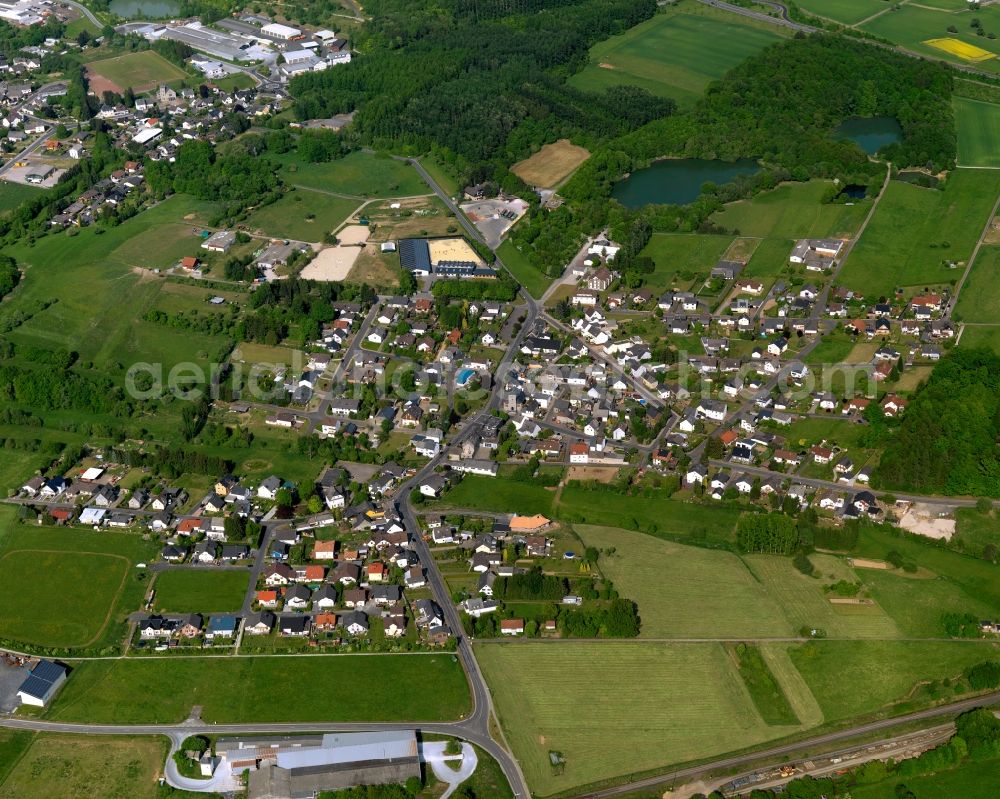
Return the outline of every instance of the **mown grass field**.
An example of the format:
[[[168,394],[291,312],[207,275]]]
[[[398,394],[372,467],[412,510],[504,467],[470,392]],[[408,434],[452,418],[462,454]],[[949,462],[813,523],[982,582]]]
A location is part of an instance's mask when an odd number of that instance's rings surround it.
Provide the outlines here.
[[[129,53],[111,58],[86,63],[88,71],[114,83],[122,90],[130,86],[137,91],[154,88],[161,84],[188,77],[187,73],[155,52],[149,50],[145,51]]]
[[[33,733],[28,731],[8,729],[0,729],[0,790],[7,776],[32,743]]]
[[[789,654],[792,661],[807,683],[828,722],[853,718],[891,710],[891,706],[910,698],[918,684],[927,680],[959,677],[967,666],[996,657],[1000,649],[996,644],[975,642],[840,641],[812,641],[801,645],[790,645]]]
[[[0,542],[0,601],[4,610],[0,617],[0,636],[38,646],[64,648],[95,648],[119,641],[124,632],[124,618],[139,606],[147,582],[137,579],[136,563],[149,560],[156,548],[136,536],[121,533],[29,528],[4,521],[5,532]]]
[[[890,616],[879,605],[834,605],[823,591],[823,586],[840,580],[857,581],[853,571],[841,560],[832,556],[813,554],[810,558],[822,578],[805,576],[795,568],[790,559],[761,555],[748,555],[745,559],[749,567],[766,588],[768,593],[782,609],[789,623],[796,632],[804,628],[822,630],[827,636],[858,638],[888,638],[899,637],[900,633]]]
[[[925,42],[937,39],[954,39],[990,52],[1000,56],[1000,40],[977,35],[969,23],[974,17],[980,19],[984,30],[1000,35],[1000,11],[993,7],[986,6],[972,13],[954,14],[944,13],[940,10],[918,7],[922,4],[902,4],[898,9],[886,13],[862,25],[860,29],[877,35],[936,60],[943,60],[962,65],[967,65],[971,62]],[[974,63],[977,68],[992,72],[1000,72],[1000,59],[994,58]],[[957,33],[948,32],[947,27],[954,25],[957,29]]]
[[[78,351],[82,361],[92,361],[100,367],[112,362],[127,367],[137,361],[163,364],[165,372],[183,360],[204,364],[223,346],[224,338],[174,328],[142,320],[143,313],[156,304],[164,282],[155,275],[137,273],[133,267],[155,268],[165,265],[159,245],[175,240],[185,229],[192,230],[212,206],[179,194],[111,229],[88,227],[76,235],[56,234],[41,239],[37,244],[19,243],[7,250],[26,270],[25,280],[3,305],[6,312],[35,307],[36,303],[55,300],[53,304],[19,326],[9,337],[16,343]],[[195,235],[185,235],[180,244],[166,244],[199,251]]]
[[[550,286],[551,279],[531,264],[528,259],[515,245],[511,240],[507,238],[498,249],[497,252],[504,265],[521,285],[535,298],[540,298]]]
[[[153,799],[163,796],[157,780],[162,771],[168,743],[162,738],[92,736],[18,733],[27,736],[29,744],[26,752],[15,765],[5,780],[0,776],[0,796],[22,799],[83,799],[87,797],[106,799]]]
[[[971,99],[955,97],[953,101],[958,137],[958,150],[957,163],[961,166],[992,167],[1000,167],[1000,105]]]
[[[674,98],[682,107],[692,105],[701,95],[709,82],[722,76],[729,70],[781,37],[781,28],[747,23],[738,16],[714,10],[703,10],[693,4],[683,4],[591,47],[589,65],[569,79],[570,85],[582,90],[599,91],[618,85],[635,85],[657,95]]]
[[[241,607],[249,581],[247,571],[200,570],[193,569],[170,569],[158,574],[155,583],[155,607],[162,613],[183,613],[196,612],[203,613],[235,611]]]
[[[999,321],[997,312],[1000,307],[1000,246],[981,246],[969,276],[962,288],[955,313],[956,318],[964,322],[980,322],[991,323]],[[962,338],[972,331],[967,329]]]
[[[321,242],[324,236],[339,227],[360,205],[360,201],[331,196],[318,191],[302,188],[293,188],[276,202],[256,209],[247,219],[247,225],[271,237],[313,242]]]
[[[544,188],[553,188],[574,172],[591,154],[584,148],[573,144],[567,139],[561,139],[553,143],[546,144],[528,158],[514,164],[510,169],[529,185]]]
[[[313,189],[362,197],[398,197],[429,194],[431,190],[411,165],[385,156],[356,151],[338,160],[321,163],[304,163],[293,153],[269,157],[282,163],[280,175],[287,183]]]
[[[708,278],[711,270],[723,256],[734,239],[729,236],[712,235],[655,233],[640,254],[652,258],[655,264],[655,272],[645,276],[645,285],[655,290],[666,290],[674,287],[685,290],[693,286],[697,289]]]
[[[0,636],[32,644],[62,647],[83,647],[94,641],[107,623],[118,594],[122,591],[130,564],[126,558],[111,554],[83,553],[22,549],[0,555],[0,602],[5,609],[0,619]]]
[[[614,555],[602,555],[599,562],[602,572],[612,580],[618,592],[636,602],[642,622],[641,636],[650,638],[687,637],[749,638],[786,636],[796,634],[779,605],[739,557],[729,552],[690,547],[654,538],[645,534],[612,528],[576,524],[575,529],[586,545],[605,550],[614,546]]]
[[[888,8],[887,3],[882,0],[807,0],[799,4],[803,11],[843,23],[848,25],[852,25]]]
[[[74,664],[74,671],[47,714],[54,720],[99,723],[167,723],[183,721],[195,704],[203,707],[202,718],[207,722],[434,721],[456,720],[470,709],[467,681],[455,657],[446,655],[304,656],[295,660],[294,679],[289,679],[289,661],[281,657],[246,657],[85,661]]]
[[[891,182],[871,221],[847,260],[839,277],[839,282],[870,297],[891,294],[896,287],[938,285],[957,279],[987,221],[1000,189],[1000,173],[987,170],[958,170],[950,176],[943,190],[926,189],[895,181]],[[946,261],[959,262],[959,269],[948,269]]]
[[[761,720],[731,658],[721,644],[583,643],[510,645],[485,643],[477,645],[476,654],[492,690],[501,725],[534,793],[544,796],[598,781],[749,746],[799,730],[797,726],[770,727]],[[555,774],[549,763],[549,753],[555,751],[566,760],[563,774]],[[531,675],[525,680],[513,675]]]
[[[715,224],[733,230],[738,230],[741,235],[762,238],[794,239],[803,238],[848,238],[855,234],[871,205],[873,200],[866,198],[851,205],[820,202],[830,185],[829,181],[813,180],[805,183],[787,183],[749,199],[730,203],[711,217]]]

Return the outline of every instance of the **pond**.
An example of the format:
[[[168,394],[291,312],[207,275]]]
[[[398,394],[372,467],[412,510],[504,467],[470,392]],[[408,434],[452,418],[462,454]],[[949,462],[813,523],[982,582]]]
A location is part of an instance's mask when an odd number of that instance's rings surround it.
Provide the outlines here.
[[[110,13],[126,19],[143,18],[153,19],[174,17],[180,14],[180,3],[176,0],[112,0],[109,6]]]
[[[693,202],[701,193],[703,184],[710,182],[719,185],[730,183],[736,176],[756,173],[760,168],[755,158],[730,161],[685,158],[660,160],[638,171],[616,184],[611,196],[629,208],[638,208],[648,204],[666,204],[683,205]]]
[[[885,146],[900,141],[902,134],[902,130],[897,120],[891,117],[852,117],[843,121],[834,133],[835,138],[851,140],[857,144],[869,155],[874,155]]]

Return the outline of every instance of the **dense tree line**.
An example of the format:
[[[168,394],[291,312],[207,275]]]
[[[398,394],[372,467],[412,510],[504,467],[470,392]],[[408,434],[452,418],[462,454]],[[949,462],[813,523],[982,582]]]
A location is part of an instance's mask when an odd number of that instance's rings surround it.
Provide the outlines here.
[[[433,284],[432,292],[436,300],[464,299],[469,300],[490,300],[506,302],[510,302],[515,299],[518,289],[518,284],[510,278],[506,272],[502,272],[497,279],[452,279],[438,280]]]
[[[887,441],[884,453],[873,476],[873,484],[878,487],[934,494],[963,494],[1000,497],[1000,451],[997,446],[1000,405],[1000,356],[986,349],[960,349],[952,352],[936,366],[929,379],[913,396],[897,432]]]
[[[9,256],[0,254],[0,299],[13,291],[20,281],[21,275],[20,271],[15,260]]]
[[[34,369],[22,367],[9,362],[2,362],[0,366],[0,398],[38,410],[77,410],[126,417],[132,415],[134,404],[125,396],[124,391],[109,378],[75,372],[68,369]]]
[[[108,455],[110,460],[134,467],[149,468],[155,473],[171,479],[186,473],[193,473],[213,476],[231,472],[234,467],[233,461],[221,457],[210,455],[195,450],[160,446],[151,451],[139,450],[132,448],[113,448]]]

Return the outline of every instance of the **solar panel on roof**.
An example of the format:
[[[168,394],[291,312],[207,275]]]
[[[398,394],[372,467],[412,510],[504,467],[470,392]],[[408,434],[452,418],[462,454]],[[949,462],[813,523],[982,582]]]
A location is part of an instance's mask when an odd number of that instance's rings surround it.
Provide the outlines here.
[[[31,676],[50,683],[56,682],[65,672],[65,668],[51,661],[42,660],[31,670]]]
[[[53,683],[33,676],[29,676],[20,687],[18,691],[40,699],[44,699],[52,687]]]

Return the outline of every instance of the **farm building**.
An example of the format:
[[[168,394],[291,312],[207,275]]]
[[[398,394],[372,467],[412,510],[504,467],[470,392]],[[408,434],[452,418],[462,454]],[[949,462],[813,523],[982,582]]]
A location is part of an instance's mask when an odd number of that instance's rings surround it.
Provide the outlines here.
[[[48,660],[39,660],[18,690],[17,695],[22,704],[40,707],[45,707],[54,694],[66,679],[68,673],[66,667]]]
[[[248,771],[248,799],[288,799],[358,786],[405,782],[412,777],[419,778],[421,773],[416,735],[411,731],[394,732],[336,733],[317,736],[262,738],[218,739],[216,746],[217,755],[236,773]]]

